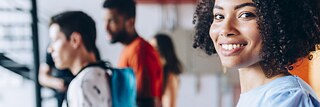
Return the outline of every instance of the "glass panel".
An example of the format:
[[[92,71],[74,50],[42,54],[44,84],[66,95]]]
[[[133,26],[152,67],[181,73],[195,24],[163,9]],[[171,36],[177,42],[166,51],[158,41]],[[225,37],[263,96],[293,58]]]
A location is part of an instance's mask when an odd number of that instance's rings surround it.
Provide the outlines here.
[[[1,0],[0,3],[0,107],[35,107],[35,94],[34,81],[30,79],[32,79],[32,70],[34,66],[34,62],[32,42],[32,30],[31,25],[32,21],[32,17],[30,12],[31,8],[31,0]],[[19,101],[19,103],[16,102]]]

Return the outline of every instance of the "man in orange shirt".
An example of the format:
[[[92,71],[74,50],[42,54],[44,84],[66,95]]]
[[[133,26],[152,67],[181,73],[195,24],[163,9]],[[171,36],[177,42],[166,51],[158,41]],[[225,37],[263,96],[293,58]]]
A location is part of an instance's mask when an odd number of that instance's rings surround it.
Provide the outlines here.
[[[119,42],[125,46],[122,52],[119,63],[119,67],[129,67],[133,68],[136,76],[137,88],[137,101],[138,107],[160,107],[161,105],[162,73],[162,69],[159,55],[151,45],[138,35],[135,29],[135,19],[136,11],[135,13],[136,8],[134,0],[106,0],[103,5],[105,12],[105,18],[106,24],[105,26],[111,40],[111,43],[115,43]]]

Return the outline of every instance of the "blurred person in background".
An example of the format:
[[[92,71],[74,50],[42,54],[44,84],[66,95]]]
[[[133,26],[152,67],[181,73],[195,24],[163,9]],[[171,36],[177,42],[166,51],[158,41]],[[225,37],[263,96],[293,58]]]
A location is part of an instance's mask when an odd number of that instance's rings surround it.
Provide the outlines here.
[[[173,42],[169,36],[165,34],[156,34],[150,41],[149,43],[155,48],[160,55],[160,58],[163,69],[163,74],[162,99],[162,107],[176,107],[177,103],[177,96],[179,88],[179,76],[182,72],[182,67],[181,63],[178,58],[176,54]]]
[[[98,62],[99,58],[99,52],[96,46],[96,26],[94,20],[90,16],[85,13],[81,11],[67,11],[58,14],[52,17],[49,28],[49,34],[51,41],[48,49],[51,54],[57,68],[60,69],[69,69],[75,77],[71,82],[67,91],[67,94],[63,103],[63,107],[112,107],[112,102],[109,81],[107,78],[107,74],[104,68],[97,66],[93,66]]]
[[[131,67],[135,73],[137,86],[137,103],[138,107],[161,107],[161,100],[162,92],[161,94],[162,86],[162,69],[159,55],[154,48],[137,33],[135,28],[136,8],[136,4],[134,0],[107,0],[103,3],[103,7],[105,10],[105,18],[104,16],[105,24],[105,28],[108,34],[107,39],[108,37],[111,43],[115,43],[120,42],[124,47],[120,56],[118,67],[123,68],[127,67]]]
[[[40,65],[39,72],[39,82],[42,86],[50,88],[54,90],[54,97],[56,98],[57,102],[57,107],[62,107],[62,103],[65,97],[65,94],[69,84],[74,77],[70,70],[66,69],[62,70],[56,68],[54,64],[54,62],[50,53],[48,51],[46,54],[46,58],[45,62]]]

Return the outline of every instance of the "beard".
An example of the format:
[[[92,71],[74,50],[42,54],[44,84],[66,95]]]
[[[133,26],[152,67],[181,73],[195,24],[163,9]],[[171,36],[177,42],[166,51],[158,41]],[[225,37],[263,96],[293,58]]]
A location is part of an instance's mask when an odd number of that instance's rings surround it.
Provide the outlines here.
[[[126,39],[128,35],[128,34],[124,28],[120,30],[120,31],[112,33],[109,33],[112,35],[110,43],[113,44],[119,42],[124,42]]]

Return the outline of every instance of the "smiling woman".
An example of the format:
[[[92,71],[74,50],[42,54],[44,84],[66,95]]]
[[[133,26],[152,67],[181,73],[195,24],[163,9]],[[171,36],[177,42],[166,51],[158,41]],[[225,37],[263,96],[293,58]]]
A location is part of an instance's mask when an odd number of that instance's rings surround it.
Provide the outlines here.
[[[219,55],[223,65],[227,67],[233,67],[240,68],[249,66],[254,64],[261,60],[259,53],[261,49],[262,45],[262,40],[259,34],[258,25],[256,19],[257,16],[255,12],[255,7],[253,3],[249,2],[244,2],[246,1],[237,3],[230,0],[221,2],[222,1],[217,0],[215,4],[214,9],[213,15],[214,20],[211,26],[210,35],[213,42],[216,50]]]
[[[196,34],[194,38],[194,48],[198,48],[202,49],[210,55],[216,52],[219,56],[224,67],[235,68],[239,70],[241,89],[241,95],[237,107],[255,107],[259,106],[269,107],[273,106],[292,107],[319,106],[319,101],[311,88],[302,80],[299,77],[293,76],[288,72],[287,68],[294,63],[300,58],[306,56],[313,48],[316,43],[320,43],[319,13],[314,2],[309,0],[221,0],[203,0],[197,7],[194,18],[194,22],[196,25]]]

